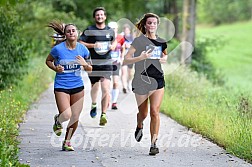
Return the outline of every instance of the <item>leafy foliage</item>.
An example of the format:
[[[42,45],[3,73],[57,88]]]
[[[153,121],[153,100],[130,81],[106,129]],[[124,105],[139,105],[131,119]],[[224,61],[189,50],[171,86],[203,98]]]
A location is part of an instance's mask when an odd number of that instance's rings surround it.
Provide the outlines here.
[[[208,55],[207,53],[211,52],[216,51],[224,45],[224,41],[219,39],[220,38],[202,38],[197,40],[195,46],[194,51],[192,55],[192,62],[190,66],[191,68],[199,73],[206,75],[207,79],[211,80],[214,84],[223,85],[225,81],[224,80],[224,76],[218,71],[217,70],[207,56]]]
[[[252,15],[251,13],[252,5],[252,0],[241,0],[243,1],[231,0],[220,1],[218,0],[199,0],[198,6],[198,11],[199,21],[202,22],[207,23],[211,23],[216,25],[226,23],[232,23],[238,21],[247,20],[251,19]]]
[[[35,58],[28,62],[29,66],[29,73],[23,76],[22,80],[18,81],[17,85],[4,90],[0,92],[0,166],[2,167],[9,166],[7,167],[16,166],[29,166],[27,165],[23,165],[19,164],[18,159],[18,146],[19,142],[17,138],[18,134],[18,124],[23,121],[23,116],[26,112],[32,102],[37,99],[40,94],[48,85],[52,80],[54,73],[45,66],[44,63],[43,58],[39,57],[40,58]]]
[[[25,68],[27,64],[28,56],[26,51],[28,50],[28,44],[20,35],[21,31],[20,33],[21,28],[19,26],[19,19],[18,15],[15,11],[10,8],[6,8],[0,7],[0,23],[1,21],[0,28],[0,53],[1,57],[0,62],[0,90],[12,84],[17,82],[25,73],[26,72]]]
[[[66,13],[61,11],[61,10],[58,11],[52,7],[52,2],[47,0],[46,3],[41,1],[37,1],[27,0],[27,2],[19,5],[17,7],[17,11],[23,15],[23,19],[22,21],[24,29],[23,34],[22,32],[23,37],[25,37],[32,45],[31,47],[33,55],[47,56],[51,47],[51,39],[49,36],[53,34],[54,32],[53,30],[47,27],[48,23],[52,21],[53,20],[57,20],[61,21],[65,23],[75,23],[80,31],[81,30],[87,25],[87,24],[85,20],[81,20],[80,18],[77,18],[73,12]]]

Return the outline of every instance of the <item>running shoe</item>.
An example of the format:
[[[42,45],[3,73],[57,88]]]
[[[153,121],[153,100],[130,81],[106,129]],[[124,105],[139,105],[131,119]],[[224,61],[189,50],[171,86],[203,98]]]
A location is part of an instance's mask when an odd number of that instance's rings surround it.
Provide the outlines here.
[[[140,142],[143,136],[143,128],[139,128],[137,125],[135,132],[135,138],[137,142]]]
[[[157,148],[155,144],[153,147],[150,147],[149,155],[155,155],[159,153],[159,151],[158,146]]]
[[[118,103],[112,103],[112,108],[113,110],[117,110],[118,109],[117,104]]]
[[[95,118],[97,114],[97,108],[96,107],[92,107],[91,111],[90,112],[90,116],[93,118]]]
[[[100,120],[100,124],[98,125],[103,126],[107,123],[107,117],[105,113],[102,113],[101,116]]]
[[[56,114],[54,117],[54,121],[53,130],[56,135],[59,136],[62,134],[63,128],[62,124],[59,122],[59,114]]]
[[[127,89],[125,88],[123,88],[123,93],[126,94],[127,93]]]
[[[66,141],[66,139],[63,143],[62,147],[62,151],[74,151],[74,149],[71,145],[70,141]]]

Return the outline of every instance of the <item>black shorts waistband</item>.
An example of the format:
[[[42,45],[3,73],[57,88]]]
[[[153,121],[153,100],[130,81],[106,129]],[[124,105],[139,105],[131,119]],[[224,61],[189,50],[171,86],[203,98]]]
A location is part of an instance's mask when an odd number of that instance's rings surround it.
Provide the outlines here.
[[[70,89],[58,88],[54,88],[54,91],[57,92],[63,92],[67,94],[71,95],[81,92],[84,88],[84,86],[79,87]]]

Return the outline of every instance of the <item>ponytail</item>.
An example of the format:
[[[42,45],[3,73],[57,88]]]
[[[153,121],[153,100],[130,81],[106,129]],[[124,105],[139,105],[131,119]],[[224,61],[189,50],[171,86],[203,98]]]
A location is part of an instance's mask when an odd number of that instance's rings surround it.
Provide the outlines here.
[[[61,22],[57,21],[52,21],[54,22],[51,22],[46,26],[52,28],[56,33],[55,35],[49,36],[53,38],[54,42],[53,46],[54,45],[56,45],[64,41],[65,41],[65,24]]]

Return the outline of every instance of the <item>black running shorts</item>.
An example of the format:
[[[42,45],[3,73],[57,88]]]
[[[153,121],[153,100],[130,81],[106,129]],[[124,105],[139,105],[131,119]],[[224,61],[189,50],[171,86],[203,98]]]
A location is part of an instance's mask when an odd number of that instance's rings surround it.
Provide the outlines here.
[[[145,95],[149,93],[151,91],[163,88],[164,86],[165,88],[165,83],[164,78],[155,78],[144,76],[139,78],[134,78],[132,82],[132,91],[137,94],[141,95]]]
[[[84,88],[84,86],[79,87],[70,89],[58,88],[54,88],[54,92],[63,92],[67,94],[71,95],[81,92]]]

